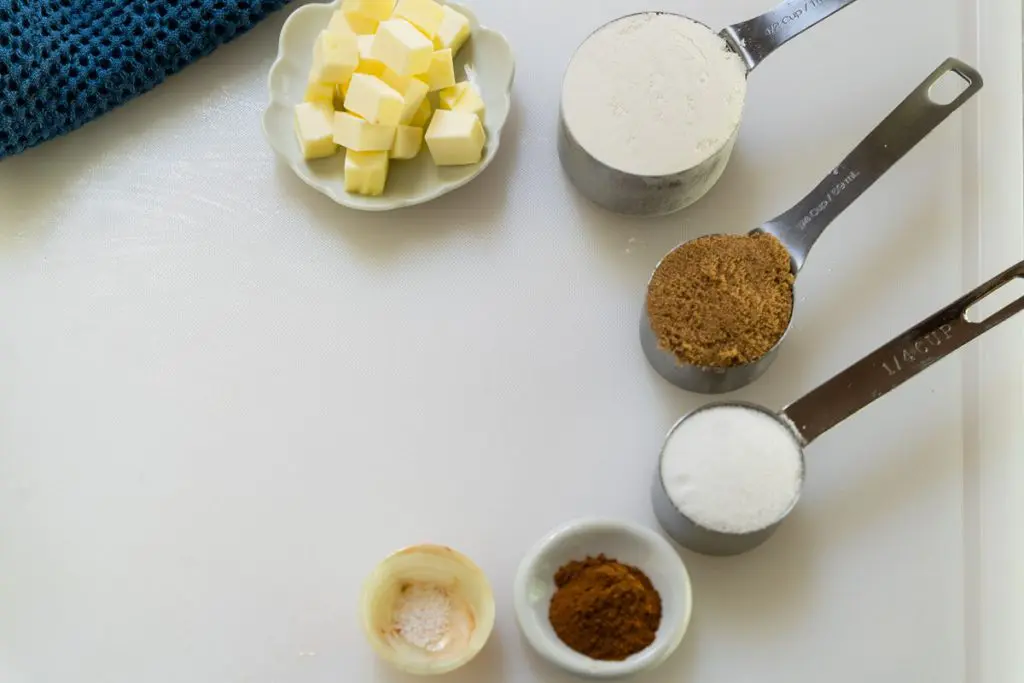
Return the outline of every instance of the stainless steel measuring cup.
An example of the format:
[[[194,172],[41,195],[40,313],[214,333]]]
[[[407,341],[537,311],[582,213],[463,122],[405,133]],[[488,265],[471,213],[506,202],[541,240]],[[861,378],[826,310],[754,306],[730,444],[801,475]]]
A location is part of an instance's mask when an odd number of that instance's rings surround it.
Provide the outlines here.
[[[955,58],[950,58],[941,64],[805,197],[790,209],[751,231],[769,233],[779,239],[789,252],[794,276],[799,273],[811,248],[827,227],[848,207],[937,126],[982,88],[983,78],[974,68]],[[640,324],[641,346],[651,366],[666,380],[688,391],[709,394],[723,393],[739,389],[760,377],[770,366],[792,325],[792,317],[783,335],[766,354],[751,363],[727,367],[705,367],[682,362],[672,352],[660,347],[648,313],[646,290]],[[941,104],[932,100],[928,92],[947,73],[955,73],[967,82],[966,88],[948,104]]]
[[[967,310],[1000,287],[1018,278],[1024,279],[1023,260],[901,334],[777,413],[757,405],[740,402],[719,402],[706,405],[680,418],[665,437],[666,445],[680,425],[697,413],[723,406],[748,407],[771,416],[792,433],[803,455],[803,449],[828,430],[982,334],[1024,310],[1024,296],[1019,297],[984,320],[971,322],[966,319]],[[727,533],[706,528],[695,522],[674,505],[668,494],[662,473],[663,447],[652,492],[653,507],[659,522],[669,536],[686,548],[708,555],[734,555],[750,550],[768,539],[796,503],[771,525],[748,533]]]
[[[684,208],[697,201],[713,187],[724,171],[738,134],[739,124],[729,137],[702,162],[695,166],[665,176],[647,176],[626,172],[603,163],[590,154],[580,143],[568,124],[561,105],[559,115],[559,131],[558,146],[560,160],[569,178],[581,193],[595,203],[617,213],[640,215],[664,215]],[[748,74],[774,51],[796,36],[857,0],[787,0],[765,14],[727,27],[718,33],[724,47],[738,54],[746,66]],[[596,29],[596,33],[615,21]]]

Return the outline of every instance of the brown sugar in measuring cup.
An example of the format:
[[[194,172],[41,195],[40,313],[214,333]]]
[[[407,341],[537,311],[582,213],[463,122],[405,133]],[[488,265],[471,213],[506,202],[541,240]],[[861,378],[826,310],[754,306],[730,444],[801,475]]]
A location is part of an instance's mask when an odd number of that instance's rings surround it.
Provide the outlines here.
[[[711,235],[688,242],[666,256],[651,279],[646,297],[646,309],[659,347],[673,353],[680,362],[709,367],[728,367],[753,362],[765,355],[785,333],[793,312],[793,281],[789,253],[778,239],[765,232],[749,235]]]
[[[791,313],[780,335],[777,329],[786,308],[780,306],[778,284],[753,275],[765,263],[772,263],[772,253],[781,256],[772,245],[778,241],[787,253],[793,286],[811,248],[827,226],[935,128],[983,87],[982,75],[965,63],[952,57],[941,64],[802,200],[785,212],[743,236],[708,235],[680,245],[661,260],[648,283],[640,323],[640,344],[651,366],[667,381],[691,392],[714,394],[736,390],[756,380],[768,369],[792,325]],[[949,103],[938,103],[929,96],[932,86],[949,73],[955,73],[966,82],[966,88]],[[701,249],[714,249],[722,253],[699,259]],[[742,256],[746,266],[737,268],[733,257]],[[703,266],[680,267],[695,258]],[[759,283],[765,289],[746,289],[746,285]]]

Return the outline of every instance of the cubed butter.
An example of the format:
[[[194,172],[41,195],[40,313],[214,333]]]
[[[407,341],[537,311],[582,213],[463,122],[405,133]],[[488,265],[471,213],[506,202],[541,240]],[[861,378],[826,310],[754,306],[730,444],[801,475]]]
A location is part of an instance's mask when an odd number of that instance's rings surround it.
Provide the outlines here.
[[[350,19],[340,10],[336,10],[332,15],[326,30],[329,32],[344,35],[356,33],[356,31],[352,28]]]
[[[333,107],[335,111],[341,111],[344,106],[344,102],[347,90],[348,84],[338,84],[334,86],[332,100]]]
[[[402,95],[377,77],[366,74],[355,73],[350,80],[344,103],[345,108],[372,123],[388,126],[396,126],[400,121],[404,108],[405,103]]]
[[[433,52],[431,63],[426,73],[420,76],[418,76],[428,83],[430,93],[437,91],[456,85],[452,53],[450,47]]]
[[[320,33],[314,46],[313,68],[315,80],[322,83],[336,84],[345,82],[352,74],[358,64],[359,59],[357,42],[355,34],[345,34],[325,30]]]
[[[305,102],[295,106],[294,113],[294,128],[299,145],[305,159],[312,159],[326,157],[335,153],[337,148],[333,138],[333,119],[334,113],[330,106],[321,103]]]
[[[399,0],[392,15],[395,18],[405,19],[417,28],[429,39],[433,39],[442,23],[444,16],[443,6],[433,0]]]
[[[372,56],[400,75],[410,76],[426,72],[429,68],[434,50],[432,42],[410,23],[403,19],[391,19],[380,23],[372,45]]]
[[[455,111],[462,111],[475,114],[483,121],[485,113],[485,105],[475,85],[467,81],[463,81],[451,87],[443,89],[438,94],[440,108]]]
[[[343,0],[341,7],[341,11],[347,15],[354,15],[368,18],[380,21],[388,19],[391,15],[394,8],[394,0]]]
[[[417,111],[407,125],[423,128],[426,128],[431,118],[433,111],[429,98],[424,98],[424,99]]]
[[[471,86],[468,81],[464,81],[444,89],[438,93],[438,108],[451,110],[462,95],[466,88]]]
[[[455,111],[463,111],[474,114],[483,122],[485,115],[485,104],[479,92],[475,86],[469,86],[458,100],[452,110]]]
[[[386,67],[380,62],[371,57],[373,35],[360,35],[357,39],[360,59],[355,73],[363,73],[375,76],[380,76],[384,71]]]
[[[459,50],[470,36],[470,23],[466,16],[444,4],[442,8],[443,14],[443,19],[432,39],[437,50],[450,48],[454,56]]]
[[[379,20],[356,14],[346,14],[348,24],[352,30],[358,35],[373,35],[376,31],[379,24]]]
[[[416,113],[428,94],[428,84],[415,77],[399,75],[387,68],[379,78],[402,95],[404,104],[399,123],[408,124]]]
[[[345,191],[370,196],[382,195],[387,180],[389,160],[387,151],[360,152],[351,149],[346,151],[344,169]]]
[[[479,118],[470,112],[439,110],[434,113],[430,125],[425,134],[424,139],[436,165],[440,166],[461,165],[476,163],[481,160],[486,137],[483,127]]]
[[[396,126],[388,126],[370,123],[363,119],[349,112],[335,112],[333,122],[333,136],[334,142],[351,150],[360,151],[389,151],[393,145],[396,133]]]
[[[389,154],[390,159],[405,160],[412,159],[417,156],[422,147],[424,133],[423,128],[404,125],[398,125],[394,141]]]
[[[333,106],[333,97],[335,89],[335,85],[322,83],[316,80],[314,73],[310,73],[304,98],[304,102],[310,102],[326,104]]]

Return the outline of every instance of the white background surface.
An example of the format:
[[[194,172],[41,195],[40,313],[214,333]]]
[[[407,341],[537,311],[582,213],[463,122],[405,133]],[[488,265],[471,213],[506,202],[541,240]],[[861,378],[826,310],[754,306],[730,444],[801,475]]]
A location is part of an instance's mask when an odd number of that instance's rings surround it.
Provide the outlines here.
[[[476,662],[448,679],[457,683],[559,683],[570,680],[527,652],[514,624],[510,584],[521,554],[550,527],[586,514],[653,522],[646,493],[662,435],[679,415],[703,401],[666,385],[645,365],[635,327],[646,279],[660,256],[680,240],[705,232],[748,229],[793,204],[946,56],[957,55],[978,65],[988,80],[976,103],[945,123],[829,229],[804,268],[796,327],[770,373],[736,396],[780,407],[927,314],[1021,258],[1020,7],[993,1],[980,10],[963,0],[862,0],[781,51],[752,74],[745,122],[731,165],[715,191],[686,213],[652,221],[607,215],[580,200],[562,177],[555,153],[555,119],[562,69],[580,39],[608,18],[653,6],[636,0],[474,2],[482,22],[505,32],[519,57],[514,105],[499,159],[470,186],[418,209],[385,215],[352,214],[306,187],[275,160],[259,134],[259,117],[283,12],[127,107],[0,166],[0,680],[4,683],[408,682],[375,661],[357,628],[355,609],[360,582],[381,556],[421,540],[451,544],[481,563],[495,586],[499,614],[495,637]],[[685,555],[694,582],[695,620],[678,654],[643,682],[990,682],[1019,680],[1023,560],[1015,521],[1022,518],[1022,325],[1020,318],[859,414],[812,445],[802,506],[770,542],[750,555],[722,560]],[[720,26],[768,9],[768,1],[656,3]]]

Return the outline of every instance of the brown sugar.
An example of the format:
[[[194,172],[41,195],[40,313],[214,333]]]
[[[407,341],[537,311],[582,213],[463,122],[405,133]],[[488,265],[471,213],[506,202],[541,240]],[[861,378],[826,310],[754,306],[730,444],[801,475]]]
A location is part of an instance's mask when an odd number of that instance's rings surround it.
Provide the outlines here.
[[[601,555],[567,563],[556,572],[554,579],[557,589],[550,602],[549,619],[556,634],[570,648],[593,659],[620,661],[648,647],[655,639],[662,616],[661,598],[648,577],[640,569]]]
[[[789,252],[776,237],[765,232],[746,235],[714,235],[702,237],[677,247],[664,258],[651,279],[646,298],[647,313],[660,348],[674,354],[680,362],[701,366],[722,367],[741,365],[755,361],[771,350],[786,331],[793,312],[793,277]]]

